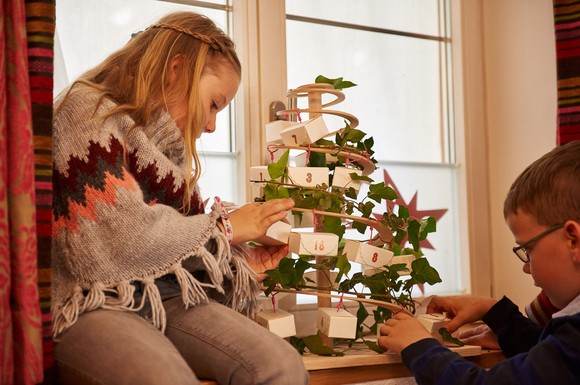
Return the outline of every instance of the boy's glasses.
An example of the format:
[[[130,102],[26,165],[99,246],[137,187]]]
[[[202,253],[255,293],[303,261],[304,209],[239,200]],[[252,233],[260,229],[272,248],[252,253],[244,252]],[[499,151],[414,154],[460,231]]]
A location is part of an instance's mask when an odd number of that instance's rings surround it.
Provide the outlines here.
[[[513,247],[513,251],[518,257],[522,262],[527,263],[530,261],[530,258],[526,247],[528,247],[542,238],[555,231],[563,227],[565,224],[560,224],[549,228],[543,232],[535,236],[529,240],[516,247]]]

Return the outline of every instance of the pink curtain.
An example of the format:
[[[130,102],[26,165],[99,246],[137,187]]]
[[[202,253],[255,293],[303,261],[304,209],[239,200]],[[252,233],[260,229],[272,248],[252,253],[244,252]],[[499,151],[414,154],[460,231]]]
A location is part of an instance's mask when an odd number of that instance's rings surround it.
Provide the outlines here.
[[[51,370],[52,342],[50,338],[50,273],[50,226],[51,156],[50,152],[52,87],[52,42],[54,34],[54,3],[47,1],[1,0],[0,5],[0,50],[2,57],[0,64],[0,338],[2,349],[0,353],[0,384],[36,384],[44,382],[44,369]],[[39,280],[39,261],[49,269],[43,268]],[[42,49],[42,41],[47,47]]]

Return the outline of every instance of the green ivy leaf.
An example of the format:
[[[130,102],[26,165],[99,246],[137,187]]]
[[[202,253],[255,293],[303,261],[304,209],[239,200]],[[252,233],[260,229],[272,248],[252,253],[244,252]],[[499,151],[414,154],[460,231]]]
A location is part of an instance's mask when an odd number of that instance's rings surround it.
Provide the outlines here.
[[[330,347],[323,345],[322,338],[318,335],[311,335],[303,338],[303,341],[306,347],[311,353],[324,356],[343,356],[344,353],[337,351]]]
[[[393,200],[397,198],[396,192],[389,186],[385,186],[384,181],[376,184],[371,184],[369,187],[369,192],[368,197],[380,203],[382,198],[383,199]]]
[[[420,233],[420,239],[422,240],[426,239],[428,234],[431,233],[436,232],[436,220],[432,217],[428,217],[421,220]]]
[[[357,175],[359,174],[352,172],[354,173],[349,173],[349,175],[353,181],[359,180],[371,183],[374,181],[370,177],[362,175]]]
[[[442,282],[438,272],[431,266],[426,258],[421,258],[413,260],[412,265],[411,277],[415,279],[418,283],[427,283],[433,285],[437,283]]]
[[[364,234],[367,228],[367,225],[360,222],[354,221],[352,223],[352,227],[357,230],[358,230],[359,233]]]
[[[315,83],[325,83],[333,85],[334,88],[340,90],[351,87],[356,86],[356,84],[350,81],[345,81],[344,82],[343,77],[340,77],[335,79],[331,79],[326,77],[322,75],[318,75],[315,80]]]
[[[298,338],[294,336],[291,336],[288,341],[299,353],[302,356],[305,352],[306,346],[303,338]]]
[[[442,327],[438,331],[441,336],[442,336],[443,340],[443,341],[448,342],[454,344],[458,346],[464,346],[465,344],[460,340],[452,336],[451,334],[446,328]]]
[[[289,150],[287,149],[277,162],[270,163],[268,166],[268,171],[271,179],[277,179],[281,177],[285,174],[286,168],[288,164],[289,154]]]
[[[339,270],[337,274],[336,282],[340,282],[343,276],[347,275],[351,268],[350,262],[349,261],[346,256],[347,255],[340,255],[336,257],[336,266]]]
[[[311,167],[326,167],[326,156],[324,153],[320,153],[313,151],[311,151],[309,157],[309,161],[308,166]]]
[[[365,340],[364,342],[369,349],[379,354],[383,354],[384,352],[378,345],[376,342]]]

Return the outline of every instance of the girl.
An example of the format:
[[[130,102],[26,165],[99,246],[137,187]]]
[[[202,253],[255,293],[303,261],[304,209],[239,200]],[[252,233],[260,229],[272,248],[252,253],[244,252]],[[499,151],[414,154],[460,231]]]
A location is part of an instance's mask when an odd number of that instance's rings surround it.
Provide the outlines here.
[[[55,350],[60,383],[137,384],[197,384],[199,378],[215,379],[221,384],[306,384],[309,379],[298,353],[289,344],[238,312],[254,313],[260,273],[275,266],[287,253],[287,247],[248,247],[246,242],[262,236],[271,224],[284,218],[294,203],[288,199],[271,200],[263,204],[248,204],[228,214],[217,197],[207,216],[196,184],[201,171],[195,143],[202,133],[215,131],[216,114],[230,103],[239,88],[241,69],[232,41],[206,17],[188,11],[168,15],[133,38],[128,44],[79,78],[55,103],[53,142],[54,156],[53,287],[53,326],[57,342]]]

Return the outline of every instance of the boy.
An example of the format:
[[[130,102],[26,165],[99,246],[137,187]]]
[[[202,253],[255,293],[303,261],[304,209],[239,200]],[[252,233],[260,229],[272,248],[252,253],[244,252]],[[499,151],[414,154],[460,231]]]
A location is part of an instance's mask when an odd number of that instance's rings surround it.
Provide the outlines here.
[[[504,353],[508,358],[488,370],[480,368],[442,346],[411,316],[400,313],[388,320],[381,330],[380,346],[400,354],[419,384],[475,384],[495,382],[499,384],[580,384],[580,140],[554,149],[530,165],[513,183],[504,203],[504,217],[519,246],[513,248],[514,253],[524,262],[523,271],[532,275],[535,285],[540,287],[553,305],[561,310],[555,313],[546,326],[542,327],[522,315],[514,304],[506,296],[499,300],[476,296],[434,297],[429,305],[429,312],[446,312],[450,320],[445,327],[452,333],[461,326],[481,319],[493,330]]]

